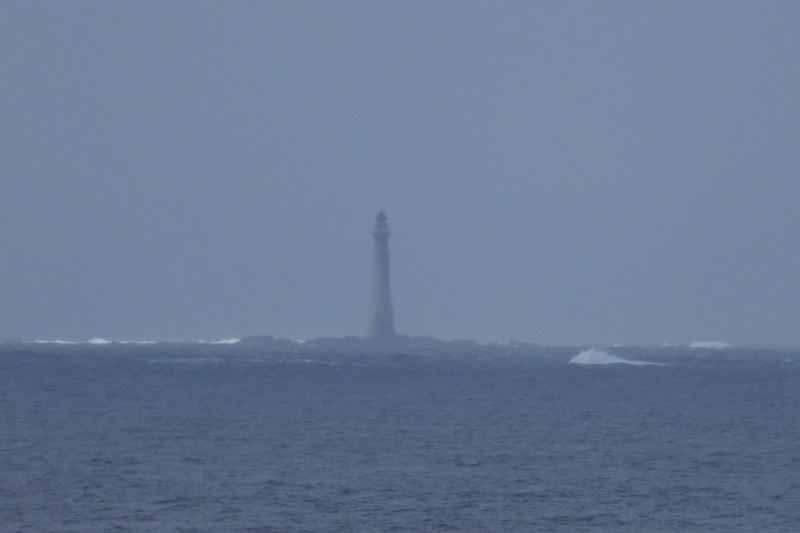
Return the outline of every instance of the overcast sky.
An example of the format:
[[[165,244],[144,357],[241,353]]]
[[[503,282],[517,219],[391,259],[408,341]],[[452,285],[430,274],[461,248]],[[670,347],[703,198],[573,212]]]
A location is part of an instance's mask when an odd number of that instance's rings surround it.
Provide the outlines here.
[[[398,333],[491,341],[523,340],[547,344],[676,343],[715,339],[736,344],[800,344],[800,2],[624,2],[104,2],[17,2],[0,3],[0,337],[25,339],[208,340],[263,334],[299,339],[363,334],[367,324],[374,215],[383,207],[389,218],[395,317]]]

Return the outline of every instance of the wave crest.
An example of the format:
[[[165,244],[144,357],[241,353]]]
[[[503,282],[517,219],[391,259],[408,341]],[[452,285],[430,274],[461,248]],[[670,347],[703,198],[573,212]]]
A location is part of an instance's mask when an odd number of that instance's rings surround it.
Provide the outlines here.
[[[600,350],[590,349],[581,352],[568,362],[573,364],[594,365],[621,364],[635,365],[639,366],[644,365],[649,365],[666,366],[662,363],[649,362],[624,359]]]
[[[732,345],[719,341],[697,341],[689,343],[689,348],[699,349],[719,349],[728,348],[732,347]]]

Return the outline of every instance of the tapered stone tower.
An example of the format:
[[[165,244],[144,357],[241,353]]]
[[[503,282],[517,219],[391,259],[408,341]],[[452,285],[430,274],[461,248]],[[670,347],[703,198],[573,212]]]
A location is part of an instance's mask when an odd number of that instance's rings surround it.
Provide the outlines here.
[[[387,218],[382,209],[376,217],[372,232],[374,243],[373,283],[368,327],[365,337],[368,340],[383,341],[392,339],[395,335],[392,306],[390,292],[390,274],[388,241],[390,233],[387,223]]]

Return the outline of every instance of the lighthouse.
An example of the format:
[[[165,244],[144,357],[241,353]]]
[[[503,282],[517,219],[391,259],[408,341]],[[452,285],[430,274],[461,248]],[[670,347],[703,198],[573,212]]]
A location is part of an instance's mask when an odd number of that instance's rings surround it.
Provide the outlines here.
[[[375,224],[372,231],[374,242],[374,249],[373,270],[371,303],[369,313],[369,323],[364,339],[376,341],[383,341],[392,339],[395,335],[392,306],[390,292],[390,274],[388,241],[390,233],[387,223],[387,218],[382,209],[375,218]]]

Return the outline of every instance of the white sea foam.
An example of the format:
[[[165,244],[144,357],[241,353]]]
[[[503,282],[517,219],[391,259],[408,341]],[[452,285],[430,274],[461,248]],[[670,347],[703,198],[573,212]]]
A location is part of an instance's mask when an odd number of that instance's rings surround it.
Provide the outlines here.
[[[114,341],[111,341],[100,338],[96,337],[84,342],[80,342],[61,340],[34,340],[33,343],[44,344],[61,344],[65,345],[88,344],[94,344],[99,345],[110,344]]]
[[[230,339],[226,339],[218,341],[212,341],[208,343],[210,344],[235,344],[240,342],[240,338],[232,338]]]
[[[728,348],[732,347],[732,345],[719,341],[697,341],[689,343],[689,348],[699,349],[721,349]]]
[[[593,349],[589,349],[581,352],[570,360],[568,363],[588,365],[626,364],[633,365],[652,365],[665,366],[661,363],[647,362],[643,361],[627,360],[614,355],[609,354],[603,351]]]

